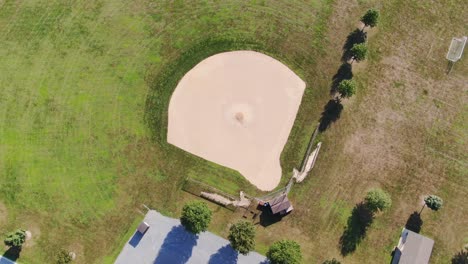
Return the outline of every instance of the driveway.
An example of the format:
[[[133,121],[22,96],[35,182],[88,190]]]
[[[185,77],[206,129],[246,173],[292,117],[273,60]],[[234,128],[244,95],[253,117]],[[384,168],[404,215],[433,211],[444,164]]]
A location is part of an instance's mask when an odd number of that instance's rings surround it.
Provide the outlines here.
[[[182,264],[187,263],[200,264],[204,263],[215,264],[251,264],[268,263],[265,257],[255,252],[251,252],[246,256],[239,254],[230,247],[229,241],[209,232],[204,232],[198,235],[193,235],[185,230],[178,219],[168,218],[153,210],[150,210],[145,217],[144,221],[151,226],[143,236],[137,231],[131,239],[127,242],[115,263],[120,264]]]

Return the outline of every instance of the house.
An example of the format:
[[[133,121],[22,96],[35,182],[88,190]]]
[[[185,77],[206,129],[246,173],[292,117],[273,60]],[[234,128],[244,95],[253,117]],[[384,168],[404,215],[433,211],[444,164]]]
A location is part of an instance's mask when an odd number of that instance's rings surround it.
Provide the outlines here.
[[[393,258],[391,264],[428,264],[430,259],[434,242],[432,239],[426,237],[414,232],[404,228],[403,229],[398,245],[395,249]]]
[[[273,215],[278,214],[283,215],[288,213],[292,211],[293,209],[292,205],[287,197],[287,194],[282,194],[284,195],[279,196],[268,201],[263,203],[262,206],[265,206],[270,208],[271,212]]]

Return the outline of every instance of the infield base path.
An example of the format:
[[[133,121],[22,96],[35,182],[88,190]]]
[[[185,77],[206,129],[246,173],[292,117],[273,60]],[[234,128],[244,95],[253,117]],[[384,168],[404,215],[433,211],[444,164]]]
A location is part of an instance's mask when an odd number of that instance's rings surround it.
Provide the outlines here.
[[[172,96],[169,107],[168,142],[184,150],[208,160],[238,171],[261,190],[267,191],[273,189],[279,184],[281,176],[280,156],[293,125],[306,85],[298,76],[282,63],[264,54],[252,51],[235,51],[222,53],[209,57],[198,64],[184,76],[177,86]]]

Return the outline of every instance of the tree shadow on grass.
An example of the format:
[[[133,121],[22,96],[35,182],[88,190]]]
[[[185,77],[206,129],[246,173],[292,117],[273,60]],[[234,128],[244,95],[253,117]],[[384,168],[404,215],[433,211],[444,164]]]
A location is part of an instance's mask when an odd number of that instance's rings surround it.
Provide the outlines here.
[[[11,247],[3,253],[3,257],[4,257],[14,262],[20,257],[20,252],[21,254],[22,247]]]
[[[217,264],[221,263],[226,264],[236,264],[238,260],[238,252],[233,249],[230,245],[225,245],[227,246],[222,247],[214,254],[210,257],[208,264]]]
[[[344,45],[343,46],[343,52],[342,59],[341,57],[342,62],[346,62],[352,58],[351,48],[352,48],[354,44],[358,44],[363,43],[366,41],[367,37],[367,33],[358,29],[356,29],[348,35]]]
[[[423,220],[421,218],[419,213],[415,211],[410,215],[410,216],[407,221],[405,227],[407,229],[412,231],[416,233],[419,233],[423,224]]]
[[[367,230],[373,221],[373,214],[366,206],[363,202],[357,204],[353,209],[351,216],[348,218],[347,225],[340,239],[341,255],[345,256],[355,251],[358,244],[362,241],[366,234]]]
[[[268,208],[264,206],[259,206],[261,205],[257,206],[257,210],[261,211],[260,215],[259,216],[259,224],[263,227],[267,227],[280,221],[281,221],[284,215],[283,216],[279,214],[272,214],[271,210]]]
[[[353,75],[352,70],[352,65],[348,63],[344,62],[340,67],[335,75],[333,76],[332,83],[330,90],[330,95],[335,95],[337,92],[339,83],[344,80],[348,80],[352,79]]]
[[[468,264],[468,251],[466,250],[462,250],[454,255],[451,260],[451,264]]]
[[[167,235],[164,241],[154,262],[154,264],[160,264],[173,263],[182,264],[187,262],[191,258],[193,248],[197,243],[198,236],[193,234],[189,232],[181,225],[172,228],[171,230]]]
[[[283,217],[283,216],[276,214],[278,215],[273,215],[268,213],[262,212],[259,217],[260,219],[260,225],[264,227],[267,227],[271,225],[281,221]]]
[[[343,109],[343,104],[342,106],[341,101],[338,97],[333,99],[328,101],[329,102],[325,105],[324,110],[322,113],[322,117],[320,119],[319,132],[323,132],[328,129],[331,125],[333,123],[337,121],[340,117],[341,113]]]

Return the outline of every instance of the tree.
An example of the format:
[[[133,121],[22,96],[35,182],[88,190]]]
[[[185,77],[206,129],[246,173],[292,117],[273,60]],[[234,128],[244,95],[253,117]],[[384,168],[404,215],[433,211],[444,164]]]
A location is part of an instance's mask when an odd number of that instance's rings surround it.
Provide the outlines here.
[[[59,264],[66,264],[71,263],[73,259],[69,252],[67,250],[61,249],[57,254],[56,259],[56,263]]]
[[[352,80],[343,80],[339,83],[337,91],[341,94],[341,97],[348,98],[355,94],[356,90],[356,83]]]
[[[255,229],[253,224],[245,221],[241,221],[231,226],[228,238],[231,244],[232,248],[236,250],[240,253],[244,255],[248,254],[252,250],[255,248]]]
[[[211,220],[212,212],[204,202],[198,201],[193,201],[185,204],[182,210],[181,223],[187,230],[195,234],[197,234],[206,230]]]
[[[390,207],[391,207],[392,202],[391,197],[389,194],[378,188],[373,189],[369,190],[365,198],[366,205],[369,209],[370,211],[375,212],[379,210],[384,210]]]
[[[443,199],[435,195],[430,195],[424,198],[425,206],[426,206],[435,211],[437,211],[442,207],[443,203]]]
[[[301,263],[302,259],[301,249],[299,244],[297,242],[289,240],[282,240],[274,243],[269,249],[266,254],[266,255],[269,260],[271,264],[297,264]]]
[[[374,27],[378,24],[380,15],[379,11],[375,9],[370,9],[366,11],[366,13],[362,16],[360,21],[364,24],[364,27],[368,26],[372,28],[373,27]]]
[[[334,258],[333,259],[324,261],[323,264],[341,264],[341,262],[340,262]]]
[[[26,231],[21,229],[17,229],[16,231],[8,233],[4,241],[5,245],[12,247],[21,247],[24,242],[25,242],[26,238]]]
[[[352,58],[358,62],[363,60],[366,59],[368,52],[368,48],[366,44],[367,43],[361,43],[357,44],[354,44],[352,48],[351,47]]]

